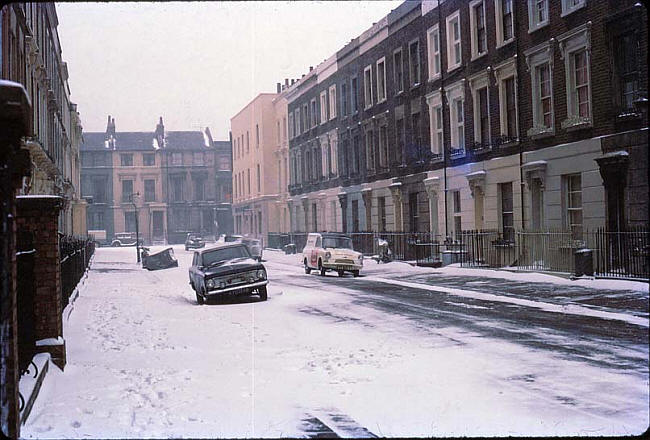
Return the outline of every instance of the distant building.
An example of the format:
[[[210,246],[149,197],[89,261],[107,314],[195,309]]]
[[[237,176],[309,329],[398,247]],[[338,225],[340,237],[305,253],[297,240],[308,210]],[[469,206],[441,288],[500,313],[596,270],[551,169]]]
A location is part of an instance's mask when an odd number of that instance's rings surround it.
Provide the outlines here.
[[[88,230],[105,231],[108,242],[117,232],[135,232],[137,224],[140,235],[147,244],[183,242],[188,232],[199,232],[210,238],[216,235],[219,223],[218,212],[224,202],[229,208],[227,188],[217,198],[217,167],[230,165],[224,161],[220,164],[216,158],[224,156],[223,151],[229,149],[228,142],[214,142],[208,129],[191,131],[166,131],[161,117],[154,132],[116,132],[114,119],[109,116],[106,133],[84,133],[82,185],[84,196],[90,201]],[[228,211],[224,211],[221,220],[225,225],[229,224]]]
[[[232,234],[234,230],[232,210],[232,155],[231,140],[227,141],[213,141],[216,157],[215,190],[216,211],[215,216],[215,234]]]
[[[233,205],[234,227],[236,233],[266,239],[268,232],[287,228],[287,213],[284,205],[277,204],[286,196],[287,174],[286,168],[287,146],[286,124],[287,118],[285,98],[278,83],[278,93],[261,93],[231,119],[233,166],[233,186],[234,200]]]

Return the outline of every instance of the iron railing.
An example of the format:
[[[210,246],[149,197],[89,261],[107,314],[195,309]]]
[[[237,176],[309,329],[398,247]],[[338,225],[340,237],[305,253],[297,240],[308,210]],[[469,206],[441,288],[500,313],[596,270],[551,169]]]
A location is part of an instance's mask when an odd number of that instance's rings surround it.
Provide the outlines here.
[[[494,230],[463,231],[457,234],[459,245],[462,249],[461,258],[461,267],[513,267],[522,270],[575,273],[575,252],[580,249],[590,249],[595,276],[649,279],[650,275],[648,260],[650,253],[650,232],[647,227],[637,227],[615,232],[599,229],[582,231],[581,239],[577,240],[570,231],[560,230],[526,231],[515,231],[514,240],[504,240],[502,233]]]
[[[67,306],[70,297],[87,268],[95,249],[95,244],[91,237],[61,236],[59,240],[60,260],[62,310]]]

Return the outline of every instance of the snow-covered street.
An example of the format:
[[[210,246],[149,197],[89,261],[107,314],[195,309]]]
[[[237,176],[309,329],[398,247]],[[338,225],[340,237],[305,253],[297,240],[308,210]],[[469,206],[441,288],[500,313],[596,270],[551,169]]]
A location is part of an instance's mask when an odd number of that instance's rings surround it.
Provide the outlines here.
[[[404,263],[379,264],[367,259],[362,278],[306,275],[297,256],[266,249],[264,255],[270,283],[268,301],[248,298],[197,305],[187,278],[192,253],[174,246],[180,267],[150,272],[136,265],[134,248],[100,248],[96,252],[93,263],[64,326],[68,362],[63,372],[52,366],[21,435],[25,438],[129,438],[306,437],[328,434],[343,437],[564,435],[631,435],[643,433],[649,425],[648,338],[648,284],[600,280],[569,281],[547,275],[412,267]]]

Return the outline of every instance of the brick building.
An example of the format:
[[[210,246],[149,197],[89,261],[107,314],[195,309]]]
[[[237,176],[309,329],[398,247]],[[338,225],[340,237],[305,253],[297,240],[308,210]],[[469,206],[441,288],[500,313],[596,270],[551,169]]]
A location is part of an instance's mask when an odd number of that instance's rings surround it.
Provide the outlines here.
[[[291,230],[313,230],[433,232],[441,240],[470,229],[496,229],[505,241],[512,240],[515,230],[563,228],[579,238],[583,229],[607,226],[611,231],[648,223],[647,150],[647,27],[645,9],[634,2],[470,0],[405,2],[288,88]]]

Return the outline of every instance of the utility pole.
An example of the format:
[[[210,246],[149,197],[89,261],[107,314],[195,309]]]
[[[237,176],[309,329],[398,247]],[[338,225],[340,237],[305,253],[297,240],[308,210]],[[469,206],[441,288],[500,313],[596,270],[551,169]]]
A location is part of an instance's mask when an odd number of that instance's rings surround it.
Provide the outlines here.
[[[139,196],[139,192],[136,192],[131,194],[131,204],[133,205],[135,213],[135,217],[136,237],[136,245],[137,259],[137,263],[141,262],[140,250],[139,241],[139,226],[138,211],[137,207],[135,203],[135,196]]]

